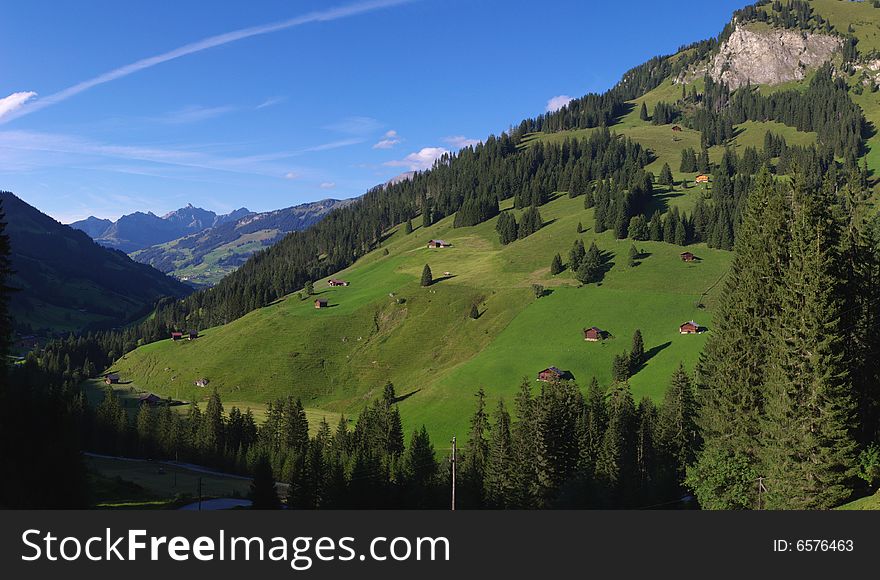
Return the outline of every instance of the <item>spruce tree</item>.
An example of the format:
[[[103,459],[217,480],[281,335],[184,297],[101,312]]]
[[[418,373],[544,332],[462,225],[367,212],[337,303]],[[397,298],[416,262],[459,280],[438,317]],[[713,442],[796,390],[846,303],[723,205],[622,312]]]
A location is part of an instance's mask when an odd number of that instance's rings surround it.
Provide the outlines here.
[[[664,466],[670,472],[671,480],[676,487],[683,483],[686,473],[686,467],[693,462],[699,441],[698,428],[695,422],[696,414],[696,404],[692,383],[683,366],[679,365],[678,369],[674,372],[660,408],[658,423],[658,443]]]
[[[646,104],[645,102],[642,102],[640,110],[639,118],[643,121],[647,121],[649,118],[647,109]]]
[[[474,320],[478,319],[480,316],[479,310],[476,304],[472,304],[469,315],[470,318]]]
[[[770,334],[779,309],[779,301],[775,290],[781,285],[788,258],[788,217],[784,197],[765,168],[758,176],[748,198],[744,217],[737,238],[735,254],[717,307],[712,330],[699,365],[697,391],[699,410],[697,419],[704,441],[695,463],[688,471],[688,486],[694,489],[702,507],[708,509],[742,509],[756,506],[759,448],[763,407],[762,396],[771,340]]]
[[[674,179],[672,174],[671,169],[668,163],[664,163],[661,170],[659,178],[659,183],[666,186],[671,187],[674,183]]]
[[[411,219],[407,219],[405,223],[404,230],[405,235],[409,235],[413,230],[412,223]]]
[[[645,362],[645,354],[643,338],[640,329],[636,329],[633,335],[631,348],[629,357],[630,375],[635,374]]]
[[[836,226],[831,210],[831,198],[816,192],[807,192],[800,178],[796,175],[791,199],[793,207],[790,261],[778,291],[781,295],[781,311],[773,328],[770,361],[766,390],[766,410],[762,427],[761,468],[767,479],[765,503],[760,506],[772,509],[827,509],[840,504],[851,495],[850,486],[856,463],[857,448],[853,435],[855,407],[841,332],[840,281],[834,274],[839,260]]]
[[[491,508],[502,509],[513,507],[517,505],[515,462],[511,432],[511,421],[510,416],[505,407],[503,400],[499,400],[494,416],[495,420],[490,431],[490,437],[484,479],[484,490],[485,506]]]
[[[635,471],[635,447],[636,409],[628,384],[622,382],[611,390],[608,397],[608,421],[599,451],[596,466],[597,479],[604,489],[605,501],[608,506],[622,507],[629,506],[632,499],[632,493]]]
[[[471,419],[467,442],[465,444],[462,464],[463,504],[477,507],[483,504],[483,485],[489,454],[489,441],[488,436],[490,432],[489,416],[486,410],[486,397],[484,389],[480,388],[476,395],[477,401],[477,407]]]
[[[261,456],[258,460],[254,469],[254,473],[250,488],[250,495],[252,503],[252,509],[258,509],[262,510],[271,509],[280,509],[280,501],[275,486],[273,471],[269,461],[265,456]]]
[[[558,253],[555,254],[551,264],[550,271],[551,275],[556,275],[562,272],[564,268],[562,262],[561,257]]]
[[[431,286],[433,282],[433,278],[431,270],[428,264],[426,264],[423,269],[421,277],[421,281],[420,283],[422,287],[427,287]]]

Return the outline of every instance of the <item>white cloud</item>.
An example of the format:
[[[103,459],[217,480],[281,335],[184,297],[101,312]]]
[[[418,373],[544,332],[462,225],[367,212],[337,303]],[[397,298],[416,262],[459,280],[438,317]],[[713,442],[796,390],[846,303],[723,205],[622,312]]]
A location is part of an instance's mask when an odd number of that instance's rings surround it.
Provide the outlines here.
[[[373,145],[373,149],[390,149],[403,141],[398,135],[397,131],[393,130],[388,130],[384,135],[382,140]]]
[[[558,110],[565,106],[574,99],[567,95],[559,95],[553,97],[549,99],[546,105],[546,112],[553,112]]]
[[[198,122],[217,117],[234,111],[236,107],[228,106],[207,107],[199,106],[190,106],[171,112],[163,116],[160,120],[165,123],[172,124],[185,124]]]
[[[37,93],[32,91],[28,91],[26,92],[15,92],[6,97],[0,99],[0,120],[18,109],[28,101],[37,95]]]
[[[436,160],[450,152],[446,149],[441,147],[428,147],[407,155],[404,159],[389,161],[383,165],[394,167],[406,167],[413,171],[423,171],[431,168]]]
[[[9,114],[0,117],[1,123],[61,102],[92,88],[175,59],[247,38],[267,34],[316,22],[328,22],[406,3],[413,0],[370,0],[321,11],[315,11],[283,21],[241,29],[209,37],[177,48],[167,52],[142,59],[71,86]]]
[[[301,177],[301,174],[297,173],[298,172],[290,171],[292,172],[287,172],[284,176],[284,178],[289,180],[293,180],[297,179]]]
[[[470,146],[475,146],[480,143],[480,140],[467,138],[461,135],[453,136],[446,137],[442,140],[455,149],[461,149]]]
[[[261,109],[271,107],[286,101],[286,97],[269,97],[260,104],[255,107],[257,109]]]
[[[336,183],[334,182],[324,182],[320,184],[320,188],[325,190],[332,189],[336,187]]]
[[[40,167],[79,167],[86,158],[91,163],[96,159],[118,159],[185,168],[228,172],[275,177],[286,174],[299,175],[288,167],[270,163],[292,156],[298,152],[244,156],[230,156],[211,154],[201,145],[169,148],[135,145],[121,145],[91,140],[69,135],[26,131],[0,131],[0,171],[18,171]],[[112,170],[110,166],[103,162],[95,168]]]

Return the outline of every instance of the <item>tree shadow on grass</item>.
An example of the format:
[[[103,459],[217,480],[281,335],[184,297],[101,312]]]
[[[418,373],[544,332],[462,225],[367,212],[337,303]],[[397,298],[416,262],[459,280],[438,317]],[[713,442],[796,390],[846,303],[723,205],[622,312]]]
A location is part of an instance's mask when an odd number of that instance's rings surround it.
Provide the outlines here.
[[[419,392],[422,389],[416,389],[408,393],[404,394],[403,394],[394,398],[392,402],[394,403],[398,403],[403,401],[409,398]]]
[[[634,374],[642,370],[646,365],[648,361],[649,361],[662,351],[669,347],[672,343],[668,341],[645,351],[642,363],[637,368],[633,370],[633,374]]]

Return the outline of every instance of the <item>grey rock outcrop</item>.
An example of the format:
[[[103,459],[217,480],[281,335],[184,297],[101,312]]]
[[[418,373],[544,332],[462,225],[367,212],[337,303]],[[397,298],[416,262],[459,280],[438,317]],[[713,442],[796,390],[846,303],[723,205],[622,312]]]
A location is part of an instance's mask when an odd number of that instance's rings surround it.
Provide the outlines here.
[[[805,78],[807,71],[818,67],[830,60],[841,45],[841,38],[834,36],[797,30],[763,27],[759,28],[737,25],[732,33],[709,63],[708,71],[713,80],[724,81],[733,90],[747,83],[772,85]]]

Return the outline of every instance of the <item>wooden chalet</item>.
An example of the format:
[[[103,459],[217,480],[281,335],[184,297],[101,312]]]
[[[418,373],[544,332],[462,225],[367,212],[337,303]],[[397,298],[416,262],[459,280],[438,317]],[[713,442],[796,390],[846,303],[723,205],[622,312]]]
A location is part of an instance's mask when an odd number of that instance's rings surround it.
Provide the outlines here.
[[[142,405],[146,405],[152,407],[158,406],[163,403],[163,399],[156,395],[151,393],[138,397],[138,403]]]
[[[188,332],[188,340],[193,340],[198,339],[199,335],[198,331],[194,331],[192,330]]]
[[[605,339],[606,332],[594,326],[583,330],[584,340],[592,342],[596,342]]]
[[[681,260],[685,262],[693,262],[697,259],[695,255],[692,253],[688,251],[681,253],[680,256]]]
[[[556,367],[555,366],[551,366],[539,372],[537,376],[537,380],[543,382],[549,382],[561,380],[564,378],[565,373]]]
[[[106,375],[104,379],[105,384],[110,385],[114,384],[118,384],[120,380],[120,375],[116,373],[112,373]]]
[[[453,244],[447,242],[443,240],[432,240],[428,242],[428,248],[442,248],[449,247]]]
[[[695,183],[709,183],[710,180],[708,175],[704,174],[701,174],[695,177]]]
[[[171,335],[172,340],[175,341],[181,340],[183,337],[183,333],[181,332],[172,332]]]
[[[348,286],[350,282],[346,281],[337,279],[330,279],[328,282],[329,286],[333,287],[342,286]]]
[[[697,323],[693,321],[689,321],[679,326],[680,334],[696,334],[700,333],[705,329]]]
[[[318,309],[324,308],[328,307],[328,300],[326,299],[316,299],[314,303],[315,308]]]
[[[682,132],[682,128],[680,126],[676,125],[675,124],[672,128],[672,131],[675,132]]]

